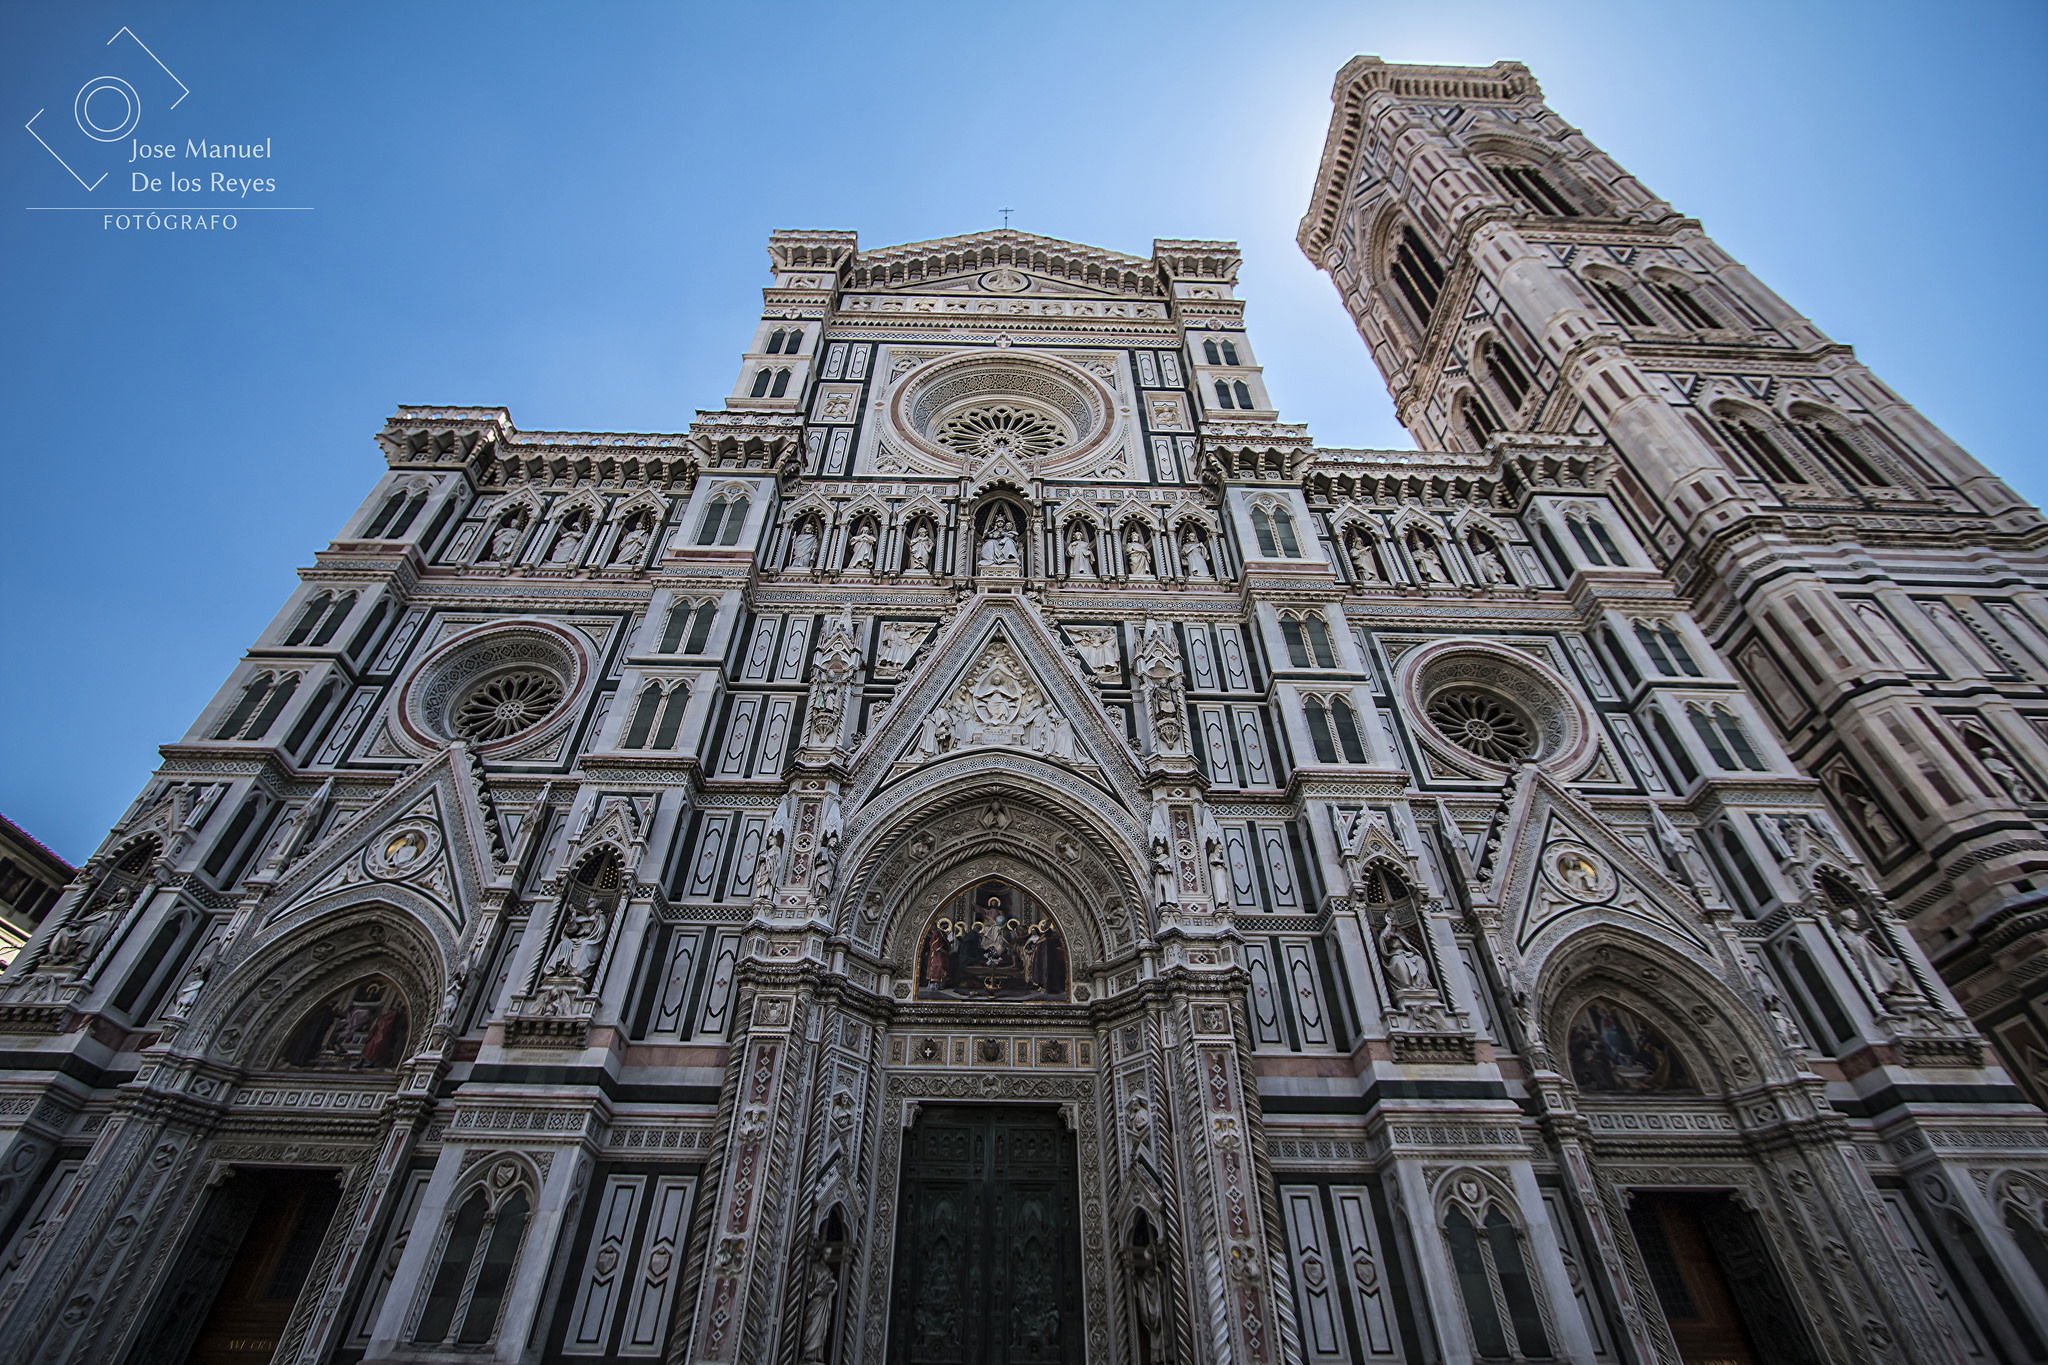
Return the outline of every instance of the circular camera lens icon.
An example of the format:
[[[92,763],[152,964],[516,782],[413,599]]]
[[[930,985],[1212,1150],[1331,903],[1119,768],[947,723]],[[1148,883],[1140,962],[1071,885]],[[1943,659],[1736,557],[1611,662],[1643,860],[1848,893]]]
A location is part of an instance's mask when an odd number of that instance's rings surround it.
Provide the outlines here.
[[[89,137],[102,142],[115,142],[130,135],[140,122],[141,102],[136,90],[126,81],[114,76],[101,76],[88,81],[77,93],[74,103],[74,115],[80,129]],[[120,115],[117,121],[110,123],[103,121],[118,111]]]

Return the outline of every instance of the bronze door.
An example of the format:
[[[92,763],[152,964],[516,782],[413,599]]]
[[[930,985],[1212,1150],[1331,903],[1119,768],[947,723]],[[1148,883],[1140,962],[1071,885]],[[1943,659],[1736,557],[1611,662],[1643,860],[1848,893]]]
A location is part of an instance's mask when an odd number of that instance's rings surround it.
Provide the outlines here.
[[[1629,1221],[1682,1361],[1689,1365],[1764,1365],[1765,1361],[1794,1365],[1812,1365],[1816,1358],[1809,1349],[1796,1306],[1786,1293],[1751,1217],[1726,1194],[1685,1192],[1638,1192],[1631,1202]]]
[[[1082,1359],[1077,1188],[1074,1141],[1054,1111],[1006,1106],[925,1108],[906,1142],[897,1225],[889,1359],[892,1365],[1077,1365]]]
[[[238,1169],[209,1196],[169,1275],[147,1328],[128,1358],[128,1365],[262,1365],[272,1357],[310,1275],[340,1198],[333,1172],[271,1169]]]

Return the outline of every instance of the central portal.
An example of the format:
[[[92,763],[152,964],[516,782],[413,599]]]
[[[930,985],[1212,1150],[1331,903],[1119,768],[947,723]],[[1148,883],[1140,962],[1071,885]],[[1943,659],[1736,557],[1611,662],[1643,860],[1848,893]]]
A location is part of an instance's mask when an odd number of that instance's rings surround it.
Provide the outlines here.
[[[889,1350],[890,1365],[1076,1365],[1083,1359],[1075,1144],[1055,1110],[1021,1106],[925,1107],[906,1142],[900,1190]]]

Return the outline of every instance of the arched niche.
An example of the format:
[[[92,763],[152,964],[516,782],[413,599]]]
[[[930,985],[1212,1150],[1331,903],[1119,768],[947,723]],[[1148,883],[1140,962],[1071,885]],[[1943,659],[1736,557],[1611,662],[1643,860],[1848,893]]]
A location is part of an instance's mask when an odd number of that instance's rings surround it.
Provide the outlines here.
[[[198,1013],[178,1039],[179,1051],[193,1050],[244,1068],[290,1071],[359,1071],[387,1075],[417,1050],[434,1020],[434,1006],[442,997],[447,971],[439,944],[411,915],[373,901],[276,937],[219,973],[202,998]],[[384,1021],[380,1047],[398,1046],[393,1067],[352,1065],[380,1019]],[[322,1013],[342,1031],[313,1040],[311,1032]],[[360,989],[373,979],[381,985],[374,994]],[[295,1039],[311,1049],[293,1054]],[[291,1055],[305,1056],[304,1064],[289,1060]],[[325,1047],[343,1041],[341,1051]]]
[[[1066,780],[1043,762],[1015,755],[973,754],[931,765],[910,790],[889,790],[849,821],[846,865],[851,870],[839,912],[839,927],[870,955],[885,960],[901,981],[913,980],[922,932],[940,904],[974,878],[1003,879],[1027,893],[1057,923],[1076,981],[1101,963],[1133,952],[1150,934],[1136,858],[1137,835],[1118,828],[1128,820],[1100,793]]]
[[[1626,930],[1603,926],[1558,949],[1549,960],[1537,992],[1544,1041],[1559,1072],[1574,1079],[1582,1098],[1625,1102],[1633,1095],[1708,1099],[1751,1088],[1765,1080],[1790,1079],[1797,1071],[1772,1027],[1700,963]],[[1580,1082],[1581,1073],[1594,1080],[1591,1086]]]
[[[409,1055],[406,1047],[418,1027],[404,991],[384,973],[370,973],[315,1001],[283,1035],[269,1069],[340,1072],[389,1072]]]

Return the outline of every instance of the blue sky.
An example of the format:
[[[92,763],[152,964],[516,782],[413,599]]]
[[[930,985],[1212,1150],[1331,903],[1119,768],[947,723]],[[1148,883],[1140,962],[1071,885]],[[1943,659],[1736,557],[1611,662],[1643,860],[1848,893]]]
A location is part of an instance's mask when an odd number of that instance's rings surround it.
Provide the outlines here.
[[[14,111],[0,140],[0,398],[8,419],[6,529],[0,540],[7,646],[0,654],[0,809],[74,861],[87,855],[283,599],[383,467],[369,437],[396,403],[504,404],[526,429],[678,430],[726,391],[758,304],[773,227],[852,227],[871,246],[993,227],[1008,205],[1019,228],[1145,255],[1153,237],[1236,238],[1246,250],[1241,284],[1275,401],[1327,445],[1406,446],[1377,376],[1328,285],[1292,244],[1326,127],[1331,77],[1355,53],[1426,62],[1527,61],[1553,105],[2028,496],[2048,496],[2032,418],[2042,360],[2040,61],[2048,52],[2048,8],[2036,3],[1395,3],[839,4],[106,4],[16,0],[0,13],[0,86]],[[106,73],[128,79],[141,106],[136,137],[272,143],[270,162],[131,164],[63,123],[82,84]],[[142,202],[208,207],[225,201],[311,207],[312,212],[243,213],[235,231],[109,232],[99,213],[28,212],[29,207]],[[131,194],[136,171],[273,176],[274,193]],[[21,126],[36,109],[89,179],[101,157],[111,177],[88,195]],[[116,33],[126,25],[191,93],[177,91]],[[93,121],[116,127],[126,105],[100,94]]]

